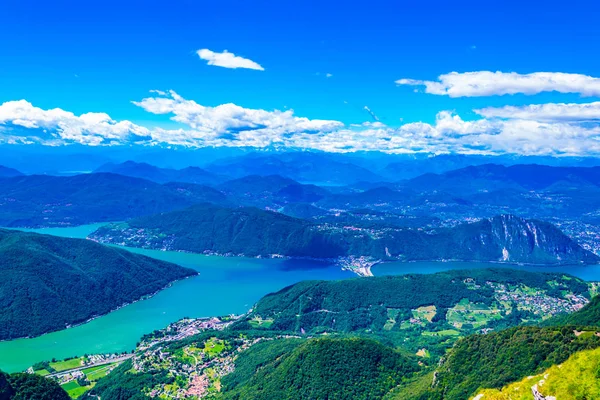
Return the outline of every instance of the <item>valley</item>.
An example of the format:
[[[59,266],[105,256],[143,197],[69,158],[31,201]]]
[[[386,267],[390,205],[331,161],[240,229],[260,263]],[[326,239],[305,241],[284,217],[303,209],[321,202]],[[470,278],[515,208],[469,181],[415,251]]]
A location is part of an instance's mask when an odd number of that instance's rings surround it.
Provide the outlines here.
[[[511,213],[493,214],[507,209],[472,200],[488,194],[486,187],[500,178],[490,179],[490,166],[483,167],[485,180],[461,189],[461,199],[438,191],[447,179],[460,188],[460,180],[482,172],[461,171],[440,177],[420,177],[403,183],[328,187],[324,188],[273,175],[236,178],[194,170],[162,170],[130,163],[117,168],[134,168],[127,178],[104,172],[92,173],[96,177],[35,178],[44,190],[56,185],[107,185],[111,189],[91,196],[75,191],[61,193],[59,203],[37,205],[28,210],[30,190],[21,195],[18,181],[10,182],[15,201],[5,198],[13,236],[21,230],[60,237],[86,239],[84,243],[189,268],[190,278],[176,281],[164,289],[112,311],[94,315],[91,320],[36,337],[0,341],[0,369],[12,373],[49,362],[35,372],[58,380],[73,398],[88,393],[111,393],[114,381],[132,372],[140,380],[130,392],[164,398],[182,396],[238,398],[263,387],[265,378],[277,381],[304,362],[305,352],[316,360],[333,356],[326,349],[338,346],[342,353],[367,348],[396,366],[388,370],[376,361],[367,381],[357,378],[364,393],[390,392],[429,373],[455,345],[476,335],[491,335],[519,325],[542,325],[586,309],[591,297],[597,294],[600,270],[595,223],[591,214],[574,215],[560,206],[550,219],[528,185],[518,178],[509,184],[519,199],[533,198],[536,204],[510,209]],[[308,382],[308,394],[340,389]],[[566,196],[544,193],[544,202],[563,204]],[[251,372],[257,359],[269,366],[260,377]],[[111,210],[98,219],[89,221],[94,212],[125,206],[118,213]],[[168,182],[169,177],[190,173],[188,182]],[[108,360],[101,364],[84,364],[89,357]],[[114,194],[134,200],[132,204],[110,197]],[[282,357],[284,364],[271,363],[273,356]],[[343,362],[359,362],[348,353]],[[56,366],[65,364],[71,369],[57,372]],[[284,395],[281,388],[271,386],[269,390]],[[8,179],[35,179],[17,175]],[[196,183],[205,179],[212,187]],[[135,200],[143,193],[148,196],[142,201]],[[98,200],[100,209],[89,208]]]
[[[557,5],[539,1],[497,2],[376,2],[128,1],[8,1],[0,1],[0,296],[0,400],[600,400],[600,57],[600,2],[584,1]]]

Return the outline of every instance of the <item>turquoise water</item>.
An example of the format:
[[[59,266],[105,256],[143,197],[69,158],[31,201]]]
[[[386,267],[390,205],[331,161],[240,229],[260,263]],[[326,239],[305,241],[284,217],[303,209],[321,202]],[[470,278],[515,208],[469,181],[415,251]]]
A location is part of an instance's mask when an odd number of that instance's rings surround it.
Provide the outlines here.
[[[259,299],[266,294],[302,280],[311,279],[340,279],[356,276],[330,264],[315,261],[230,258],[184,253],[137,249],[128,249],[132,251],[192,268],[200,272],[199,276],[180,281],[149,299],[134,303],[83,325],[33,338],[0,342],[0,369],[10,372],[22,370],[41,360],[58,359],[89,353],[119,352],[132,350],[141,336],[184,317],[202,317],[246,312]],[[55,228],[33,231],[71,237],[86,237],[95,227],[84,226],[77,228]]]
[[[81,226],[73,227],[66,227],[58,228],[54,227],[48,228],[40,228],[36,229],[28,228],[13,228],[21,231],[33,232],[58,236],[72,238],[86,238],[90,234],[95,231],[102,226],[106,225],[106,223],[97,223],[95,224],[90,224]],[[4,228],[7,229],[14,229],[12,228]]]
[[[132,251],[192,268],[200,272],[199,276],[178,282],[149,299],[132,304],[82,325],[30,339],[19,339],[0,343],[0,369],[11,372],[25,369],[38,361],[63,358],[91,353],[123,352],[132,350],[141,336],[184,317],[202,317],[245,312],[259,299],[266,294],[302,280],[313,279],[342,279],[356,276],[328,263],[303,260],[282,260],[216,257],[184,253],[137,249],[128,249]],[[375,275],[392,275],[410,273],[432,273],[452,269],[462,269],[500,267],[496,264],[482,263],[457,263],[422,262],[418,263],[391,263],[378,265],[372,268]],[[528,267],[510,266],[514,268],[535,271],[556,271],[569,273],[587,280],[600,280],[600,266],[576,267]],[[102,224],[97,224],[73,228],[46,228],[32,231],[60,236],[84,238]]]

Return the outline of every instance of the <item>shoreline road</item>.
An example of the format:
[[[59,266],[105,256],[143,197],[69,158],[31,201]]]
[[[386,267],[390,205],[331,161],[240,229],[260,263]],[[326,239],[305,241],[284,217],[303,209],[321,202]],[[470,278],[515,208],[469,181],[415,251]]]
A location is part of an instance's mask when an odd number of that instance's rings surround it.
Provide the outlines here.
[[[125,361],[133,357],[133,354],[129,354],[121,356],[107,360],[103,360],[103,361],[79,367],[52,373],[45,376],[46,377],[54,377],[86,369],[97,366],[105,365]]]

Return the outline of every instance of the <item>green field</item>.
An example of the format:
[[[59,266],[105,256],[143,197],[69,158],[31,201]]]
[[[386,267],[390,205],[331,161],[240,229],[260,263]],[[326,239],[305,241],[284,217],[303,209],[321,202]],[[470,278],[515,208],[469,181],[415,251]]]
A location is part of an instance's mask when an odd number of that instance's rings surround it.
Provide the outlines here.
[[[456,336],[460,335],[460,332],[456,330],[451,329],[447,329],[447,330],[436,331],[434,332],[430,331],[426,331],[422,333],[422,335],[427,336]]]
[[[432,305],[433,306],[425,306],[412,310],[413,316],[422,320],[426,320],[430,323],[435,316],[437,312],[436,306]]]
[[[213,338],[207,341],[206,340],[204,351],[209,357],[214,357],[220,354],[225,348],[225,342],[216,338]]]
[[[49,363],[51,367],[58,372],[59,372],[80,367],[82,366],[82,357],[78,358],[76,358],[68,360],[61,361],[53,363]]]
[[[89,368],[82,371],[90,382],[94,382],[107,375],[111,369],[115,364],[114,363],[112,364],[102,365]]]
[[[383,329],[386,330],[391,330],[395,325],[397,321],[396,319],[400,311],[399,309],[389,308],[387,309],[388,319],[384,325]]]
[[[35,374],[42,376],[46,376],[50,374],[50,372],[48,370],[44,369],[40,370],[35,371]]]
[[[79,385],[76,381],[71,381],[61,386],[68,394],[72,399],[76,399],[92,387],[93,386],[87,386],[83,387]]]
[[[447,311],[446,317],[447,321],[459,329],[465,324],[471,324],[475,329],[488,324],[493,319],[502,319],[501,310],[495,306],[491,308],[485,305],[470,302],[466,299],[463,299],[455,306]]]
[[[262,328],[269,329],[273,323],[274,321],[272,318],[268,319],[263,319],[257,316],[249,321],[249,324],[254,328]]]

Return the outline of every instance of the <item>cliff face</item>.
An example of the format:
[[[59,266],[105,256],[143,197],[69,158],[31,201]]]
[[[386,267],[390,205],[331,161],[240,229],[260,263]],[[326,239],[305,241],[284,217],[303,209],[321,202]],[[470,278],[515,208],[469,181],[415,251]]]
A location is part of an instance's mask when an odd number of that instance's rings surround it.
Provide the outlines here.
[[[546,222],[534,220],[528,220],[512,215],[501,215],[481,222],[483,228],[480,236],[483,246],[489,240],[498,253],[499,261],[534,263],[597,263],[599,258],[581,247],[552,224]]]
[[[542,221],[525,219],[511,215],[501,215],[473,223],[459,225],[455,227],[426,232],[411,230],[402,230],[391,232],[379,241],[379,247],[384,247],[392,257],[407,261],[422,260],[448,260],[483,261],[553,265],[562,264],[593,264],[599,262],[599,257],[584,249],[553,225]],[[375,245],[374,250],[379,250]]]

